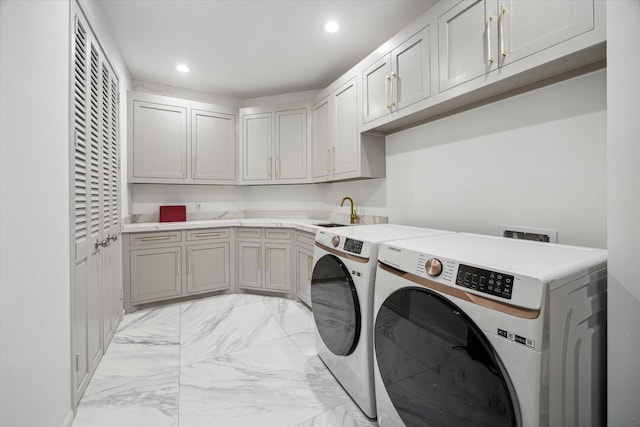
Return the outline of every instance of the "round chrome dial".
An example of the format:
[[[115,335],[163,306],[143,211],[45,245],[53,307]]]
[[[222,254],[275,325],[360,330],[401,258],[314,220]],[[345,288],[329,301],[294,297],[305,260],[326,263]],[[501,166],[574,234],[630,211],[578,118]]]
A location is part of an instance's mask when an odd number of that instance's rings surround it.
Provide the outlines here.
[[[438,276],[442,273],[442,269],[443,267],[441,261],[435,258],[431,258],[425,262],[425,270],[428,275],[434,277]]]
[[[338,236],[334,236],[332,239],[332,244],[335,248],[336,247],[339,245],[340,241],[340,237]]]

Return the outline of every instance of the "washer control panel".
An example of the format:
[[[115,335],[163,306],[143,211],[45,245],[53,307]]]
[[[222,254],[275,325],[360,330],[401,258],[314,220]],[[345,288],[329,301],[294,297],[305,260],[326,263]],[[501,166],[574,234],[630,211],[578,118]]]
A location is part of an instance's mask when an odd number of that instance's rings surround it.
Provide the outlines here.
[[[502,273],[462,264],[459,264],[456,280],[455,284],[461,286],[506,299],[511,299],[514,280],[514,276]]]
[[[345,251],[357,254],[361,254],[362,252],[363,245],[363,241],[356,240],[348,238],[346,238],[345,241],[344,245],[344,249]]]

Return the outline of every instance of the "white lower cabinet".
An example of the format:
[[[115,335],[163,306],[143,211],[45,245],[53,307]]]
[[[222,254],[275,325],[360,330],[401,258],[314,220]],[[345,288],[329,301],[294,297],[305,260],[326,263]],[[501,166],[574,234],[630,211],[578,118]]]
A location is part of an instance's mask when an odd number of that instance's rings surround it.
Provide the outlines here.
[[[228,289],[230,288],[230,242],[187,246],[187,294],[195,294],[204,292]]]
[[[311,279],[313,271],[313,250],[314,236],[312,233],[300,232],[296,232],[296,243],[295,248],[296,258],[296,294],[298,298],[309,306],[311,306],[311,297],[310,293],[311,289]]]
[[[131,303],[145,303],[180,296],[182,292],[181,262],[182,251],[180,246],[132,250],[129,254],[131,285]]]
[[[240,229],[238,237],[245,240],[238,240],[237,245],[238,287],[244,289],[251,289],[287,293],[291,292],[291,274],[290,263],[291,232],[287,229]]]

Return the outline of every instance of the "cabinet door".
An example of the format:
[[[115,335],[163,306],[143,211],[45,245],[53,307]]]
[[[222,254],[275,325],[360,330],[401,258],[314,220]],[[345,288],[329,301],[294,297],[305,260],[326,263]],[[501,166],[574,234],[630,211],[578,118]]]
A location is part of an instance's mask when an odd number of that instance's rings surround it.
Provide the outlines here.
[[[289,292],[291,290],[290,283],[291,272],[290,269],[290,244],[280,244],[266,243],[265,248],[265,289]]]
[[[426,27],[417,34],[410,38],[397,48],[393,50],[391,54],[392,72],[391,76],[390,97],[392,109],[400,109],[429,97],[430,91],[429,27]]]
[[[238,284],[239,288],[258,289],[262,289],[262,244],[258,242],[238,242],[237,246]]]
[[[305,247],[297,246],[296,249],[296,270],[297,274],[296,287],[296,293],[299,299],[306,303],[307,305],[311,306],[311,299],[310,295],[313,257],[313,250]]]
[[[275,163],[275,176],[276,180],[304,180],[307,176],[307,109],[295,109],[297,110],[277,111],[275,115],[276,156]]]
[[[243,180],[264,181],[272,179],[273,166],[272,149],[272,113],[265,113],[263,114],[254,114],[243,116]]]
[[[594,12],[592,0],[561,0],[547,1],[525,0],[500,0],[498,12],[499,17],[498,31],[501,38],[498,55],[503,65],[516,61],[591,30],[594,28]]]
[[[389,114],[391,106],[390,103],[391,67],[390,54],[385,56],[370,66],[363,72],[364,112],[364,122],[366,123]]]
[[[228,289],[230,288],[230,242],[221,242],[214,244],[191,246],[187,247],[187,293],[191,294],[209,291]]]
[[[236,131],[235,116],[226,114],[192,110],[191,115],[192,176],[192,178],[199,181],[234,181],[236,177]]]
[[[312,107],[312,163],[313,161],[312,174],[312,178],[320,178],[328,176],[330,171],[330,148],[332,143],[331,139],[330,124],[330,96],[327,96]]]
[[[151,103],[139,101],[134,101],[133,106],[134,110],[133,115],[133,160],[133,178],[158,178],[160,182],[182,182],[186,177],[186,150],[187,146],[186,117],[186,108]]]
[[[497,37],[497,8],[495,0],[464,0],[438,18],[439,75],[439,90],[443,91],[487,73],[498,66]]]
[[[356,79],[355,77],[334,92],[335,100],[335,143],[332,149],[332,172],[333,176],[357,171],[359,167],[359,156],[360,150],[358,124],[357,101],[357,92]]]
[[[130,251],[131,297],[131,303],[141,303],[164,299],[181,295],[182,289],[181,267],[182,263],[180,247],[161,248],[134,250]]]

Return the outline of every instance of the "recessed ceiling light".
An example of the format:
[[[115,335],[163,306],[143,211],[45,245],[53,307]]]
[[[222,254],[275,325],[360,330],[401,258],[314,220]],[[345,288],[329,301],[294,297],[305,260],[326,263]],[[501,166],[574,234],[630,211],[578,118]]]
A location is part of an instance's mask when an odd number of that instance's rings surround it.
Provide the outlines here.
[[[329,33],[334,33],[338,31],[340,27],[339,28],[339,24],[335,21],[328,21],[324,26],[325,31]]]
[[[176,66],[176,69],[181,72],[186,73],[190,71],[190,69],[187,65],[183,64],[180,64]]]

